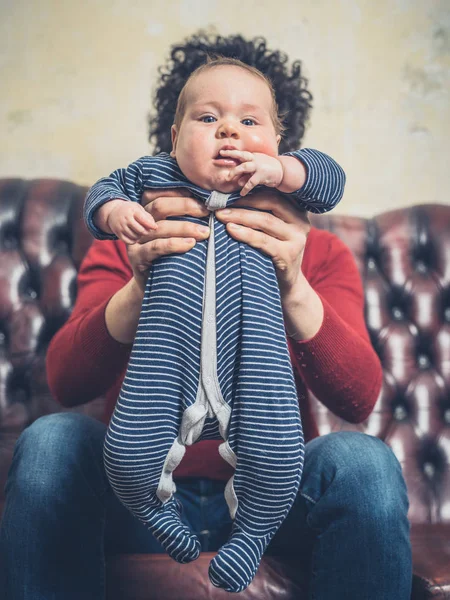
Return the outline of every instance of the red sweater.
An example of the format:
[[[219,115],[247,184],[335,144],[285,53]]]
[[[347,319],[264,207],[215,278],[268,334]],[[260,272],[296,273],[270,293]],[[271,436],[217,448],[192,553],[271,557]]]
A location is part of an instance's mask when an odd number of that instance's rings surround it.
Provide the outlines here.
[[[359,274],[350,250],[333,234],[312,228],[307,240],[302,267],[303,273],[322,300],[324,307],[324,318],[321,328],[312,339],[299,342],[288,339],[301,411],[305,441],[317,436],[318,431],[311,409],[307,390],[311,391],[327,408],[340,417],[352,423],[361,422],[370,414],[380,391],[382,376],[381,365],[370,343],[363,315],[364,298]],[[109,299],[130,280],[132,273],[124,243],[117,241],[94,241],[81,266],[78,277],[78,295],[71,317],[52,339],[47,355],[47,370],[49,386],[54,397],[66,407],[87,402],[100,395],[106,395],[105,423],[109,420],[116,402],[132,346],[119,343],[110,336],[106,328],[104,314]],[[188,448],[185,457],[175,473],[177,477],[208,477],[212,479],[228,479],[232,468],[222,460],[217,450],[220,441],[201,441]]]

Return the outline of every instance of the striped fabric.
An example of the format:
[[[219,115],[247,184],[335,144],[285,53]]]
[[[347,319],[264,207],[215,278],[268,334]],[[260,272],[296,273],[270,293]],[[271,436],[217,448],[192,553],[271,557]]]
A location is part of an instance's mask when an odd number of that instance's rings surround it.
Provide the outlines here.
[[[210,239],[198,243],[188,253],[161,257],[151,267],[129,365],[105,441],[105,466],[111,485],[120,499],[153,533],[172,557],[179,562],[193,561],[200,552],[199,539],[181,522],[179,505],[173,495],[172,473],[181,460],[186,446],[200,439],[225,439],[220,448],[221,455],[235,467],[235,474],[227,486],[226,496],[234,522],[231,538],[210,564],[210,578],[214,585],[236,592],[245,589],[254,577],[264,550],[290,509],[298,491],[303,465],[304,448],[297,396],[286,340],[279,291],[273,263],[268,256],[231,238],[212,212],[209,219]],[[99,239],[111,238],[95,227],[92,216],[98,207],[114,197],[138,202],[144,189],[186,187],[209,206],[214,195],[190,183],[167,154],[141,159],[95,184],[86,198],[85,216],[92,233]],[[307,164],[308,178],[303,188],[293,195],[299,206],[318,212],[329,210],[341,199],[345,175],[332,159],[314,150],[301,150],[292,154]],[[230,205],[240,196],[238,192],[225,197],[223,205]],[[193,222],[205,224],[205,219],[183,217]]]
[[[130,200],[139,202],[144,189],[188,188],[199,198],[206,201],[211,192],[203,189],[190,182],[180,170],[175,160],[166,153],[161,153],[154,157],[146,155],[133,163],[126,169],[122,168],[115,171],[108,177],[100,179],[90,190],[85,202],[85,217],[89,228],[96,239],[117,239],[115,235],[105,233],[96,227],[93,220],[94,213],[104,203],[112,199]],[[345,174],[342,168],[328,155],[313,149],[302,149],[284,154],[298,159],[306,166],[307,178],[301,189],[286,195],[293,197],[300,208],[319,214],[332,210],[339,202],[342,197],[345,184]],[[231,204],[240,198],[239,192],[232,193],[227,204]],[[258,186],[254,191],[263,186]]]

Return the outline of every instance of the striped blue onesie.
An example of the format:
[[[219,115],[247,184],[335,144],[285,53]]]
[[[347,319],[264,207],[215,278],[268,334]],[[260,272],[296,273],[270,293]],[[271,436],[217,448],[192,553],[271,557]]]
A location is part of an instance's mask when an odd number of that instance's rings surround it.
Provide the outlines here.
[[[225,490],[225,496],[234,522],[230,538],[211,562],[209,573],[212,583],[229,591],[239,592],[247,587],[255,575],[263,552],[290,509],[298,492],[303,467],[304,447],[298,401],[286,339],[279,291],[273,262],[267,255],[228,236],[225,225],[215,218],[214,211],[229,205],[240,198],[239,191],[228,194],[205,190],[188,181],[173,158],[164,153],[154,157],[146,156],[100,180],[89,191],[85,204],[85,216],[89,229],[97,239],[116,239],[114,235],[105,234],[94,225],[93,215],[100,206],[113,198],[139,202],[144,189],[187,188],[209,208],[210,236],[185,253],[160,257],[151,266],[136,334],[127,371],[105,440],[104,457],[107,475],[116,494],[126,507],[146,525],[174,559],[182,563],[196,559],[200,552],[200,541],[181,520],[181,506],[174,496],[175,486],[171,475],[182,459],[186,446],[202,439],[222,439],[219,454],[236,469]],[[345,180],[344,172],[330,157],[315,150],[303,149],[288,154],[302,161],[308,170],[304,187],[290,195],[299,207],[319,214],[331,210],[342,197]],[[205,225],[205,219],[186,216],[181,219]]]

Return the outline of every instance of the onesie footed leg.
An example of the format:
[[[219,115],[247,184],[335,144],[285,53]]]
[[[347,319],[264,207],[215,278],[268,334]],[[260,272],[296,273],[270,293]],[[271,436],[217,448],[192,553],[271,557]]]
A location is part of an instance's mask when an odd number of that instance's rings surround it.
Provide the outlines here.
[[[267,535],[259,538],[253,538],[238,530],[238,532],[232,534],[229,542],[225,544],[211,562],[209,568],[209,577],[214,586],[222,588],[229,592],[240,592],[247,588],[255,576],[261,560],[262,556],[268,545],[271,537]]]
[[[140,459],[139,467],[134,467],[133,461],[134,455],[128,458],[129,454],[120,454],[123,448],[118,443],[115,438],[114,423],[112,423],[106,437],[104,449],[105,467],[112,488],[121,501],[151,532],[173,559],[180,563],[188,563],[198,558],[201,546],[199,540],[181,520],[181,504],[173,495],[175,488],[172,478],[172,471],[180,461],[184,452],[184,446],[175,439],[164,463],[151,458]],[[147,464],[151,465],[152,486],[146,480]],[[156,490],[154,485],[160,481]],[[164,449],[161,455],[165,454]]]
[[[200,541],[181,520],[181,505],[176,499],[172,499],[164,504],[161,508],[153,510],[146,522],[147,526],[169,555],[173,559],[182,564],[191,562],[197,559],[200,553],[201,549]]]

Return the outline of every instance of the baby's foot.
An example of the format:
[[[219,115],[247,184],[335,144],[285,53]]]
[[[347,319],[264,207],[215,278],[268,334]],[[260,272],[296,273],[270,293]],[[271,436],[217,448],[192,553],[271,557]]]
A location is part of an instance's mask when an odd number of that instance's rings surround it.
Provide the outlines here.
[[[215,558],[211,561],[209,569],[209,577],[214,586],[224,589],[229,592],[240,592],[247,588],[253,579],[259,566],[261,558],[270,540],[269,535],[262,538],[252,538],[240,532],[231,536],[230,541],[221,548]]]
[[[173,499],[166,503],[159,509],[154,511],[147,523],[149,528],[155,537],[172,558],[180,563],[187,563],[197,559],[201,550],[201,546],[199,540],[181,520],[181,505],[177,500]]]

